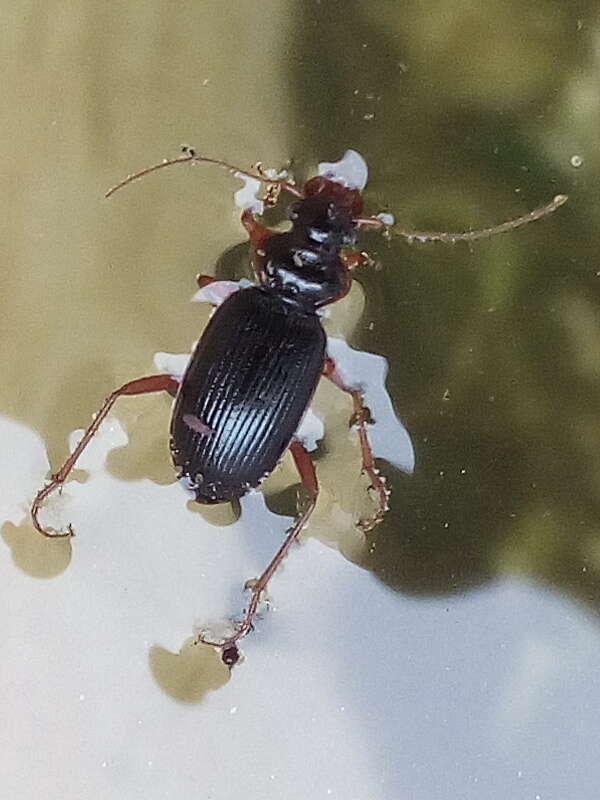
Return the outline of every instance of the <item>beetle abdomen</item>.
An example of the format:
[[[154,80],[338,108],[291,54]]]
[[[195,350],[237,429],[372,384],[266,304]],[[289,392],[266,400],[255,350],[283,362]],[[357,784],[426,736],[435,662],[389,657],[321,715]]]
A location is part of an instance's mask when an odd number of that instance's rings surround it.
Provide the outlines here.
[[[174,463],[193,489],[199,502],[216,503],[242,496],[249,488],[256,487],[274,468],[289,445],[316,388],[324,363],[326,338],[318,316],[305,311],[256,286],[235,293],[217,309],[196,347],[177,396],[171,424],[171,450]]]

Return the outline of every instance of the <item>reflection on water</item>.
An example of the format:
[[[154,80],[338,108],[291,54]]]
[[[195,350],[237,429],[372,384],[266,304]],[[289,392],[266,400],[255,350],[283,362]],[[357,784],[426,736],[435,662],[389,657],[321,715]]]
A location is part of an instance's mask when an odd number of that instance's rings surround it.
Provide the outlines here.
[[[384,721],[386,704],[368,703],[369,673],[386,679],[360,640],[349,663],[342,657],[327,664],[355,699],[352,724],[370,735],[360,739],[361,782],[370,797],[478,797],[569,796],[592,800],[600,775],[585,746],[600,734],[593,712],[599,697],[590,664],[597,660],[595,622],[600,602],[600,346],[598,204],[600,98],[597,47],[600,25],[596,5],[442,3],[435,7],[387,2],[335,4],[240,3],[238,10],[189,3],[181,14],[161,2],[125,6],[55,3],[45,17],[30,3],[4,7],[3,212],[0,223],[3,310],[0,325],[5,357],[0,395],[0,412],[43,433],[53,465],[64,456],[68,432],[85,423],[111,387],[151,371],[153,352],[185,352],[204,326],[209,312],[188,303],[197,271],[238,278],[247,268],[247,247],[232,205],[228,176],[196,169],[155,176],[104,203],[101,195],[119,178],[188,142],[208,153],[248,165],[258,158],[278,167],[293,155],[299,177],[319,160],[335,160],[350,146],[366,154],[371,172],[366,198],[369,211],[391,210],[407,227],[455,230],[480,227],[523,213],[566,191],[571,201],[552,217],[515,233],[473,246],[410,245],[369,234],[362,243],[384,268],[362,272],[343,331],[354,346],[389,358],[388,389],[416,447],[416,470],[411,478],[386,465],[393,489],[392,510],[364,564],[390,591],[397,613],[388,648],[396,715]],[[347,430],[347,400],[325,385],[318,400],[331,416],[319,463],[324,501],[310,531],[358,558],[351,521],[357,509],[356,443]],[[118,415],[130,427],[131,449],[112,453],[109,470],[127,479],[171,480],[165,436],[169,403],[152,397],[124,404]],[[15,557],[9,580],[18,597],[19,563],[29,562],[31,575],[57,576],[22,589],[34,604],[66,590],[77,550],[34,555],[15,518],[2,532]],[[274,502],[297,479],[286,463],[266,487]],[[187,628],[160,658],[160,685],[169,685],[169,659],[190,633]],[[497,582],[518,575],[528,602],[504,595]],[[494,682],[494,666],[515,619],[519,635],[506,646],[505,672]],[[464,602],[469,611],[453,629],[444,609]],[[340,613],[370,600],[350,593],[339,600]],[[56,621],[56,639],[68,650],[71,634]],[[102,785],[106,797],[120,785],[114,774]],[[14,740],[30,741],[26,724]],[[568,658],[559,644],[567,636]]]
[[[313,148],[334,147],[341,128],[356,146],[379,155],[380,169],[371,169],[370,203],[391,208],[407,225],[451,229],[488,224],[549,199],[557,190],[571,193],[570,203],[553,217],[522,231],[468,248],[382,243],[373,235],[367,242],[385,266],[381,273],[364,275],[367,299],[366,319],[377,321],[357,336],[360,345],[389,356],[391,390],[415,440],[418,467],[412,480],[399,479],[392,517],[379,539],[370,566],[390,584],[411,592],[445,592],[485,583],[492,576],[518,570],[597,604],[597,568],[590,563],[599,528],[599,380],[600,326],[597,265],[593,244],[597,238],[593,203],[586,203],[585,177],[571,166],[575,138],[591,144],[600,106],[597,89],[590,93],[590,77],[596,67],[589,46],[594,37],[592,19],[567,20],[561,11],[544,9],[544,27],[527,27],[527,9],[520,9],[520,36],[508,37],[493,8],[466,13],[454,7],[424,24],[417,6],[400,15],[389,6],[379,15],[367,19],[359,7],[342,33],[331,6],[313,10],[312,17],[330,44],[325,51],[305,40],[298,78],[299,115],[312,121],[302,132],[302,143]],[[347,83],[348,91],[335,93],[326,130],[309,102],[316,78]],[[577,73],[556,70],[549,55],[563,50],[579,60]],[[578,86],[589,90],[570,129],[564,124]],[[472,32],[485,22],[487,34],[473,39]],[[358,49],[361,53],[360,71],[353,61]],[[376,120],[366,120],[370,108]]]

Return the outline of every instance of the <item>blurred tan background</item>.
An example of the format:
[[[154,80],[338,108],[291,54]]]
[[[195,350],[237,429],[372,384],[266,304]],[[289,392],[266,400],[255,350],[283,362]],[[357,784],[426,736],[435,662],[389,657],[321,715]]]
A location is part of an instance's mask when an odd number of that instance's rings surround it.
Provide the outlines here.
[[[219,170],[174,168],[132,186],[105,202],[103,192],[126,174],[177,152],[181,142],[246,167],[258,160],[277,167],[291,159],[299,178],[351,146],[366,155],[372,174],[366,197],[370,211],[390,210],[407,225],[451,230],[493,224],[547,202],[556,192],[570,193],[570,203],[549,220],[474,247],[419,246],[367,236],[363,244],[383,263],[382,271],[362,274],[367,307],[362,317],[360,289],[351,310],[352,344],[389,357],[391,394],[416,443],[417,469],[412,479],[387,468],[394,491],[393,508],[365,565],[398,590],[430,594],[462,590],[511,572],[534,576],[597,608],[600,582],[600,344],[598,236],[598,195],[600,99],[600,19],[593,3],[472,4],[466,3],[248,2],[233,5],[198,2],[32,3],[2,4],[2,101],[1,330],[3,359],[0,412],[34,427],[47,439],[52,464],[65,457],[67,433],[86,423],[105,395],[122,381],[151,372],[153,352],[185,352],[199,333],[209,312],[189,304],[196,272],[246,269],[247,250],[231,197],[236,185]],[[319,515],[323,538],[349,535],[359,480],[352,465],[358,456],[352,435],[345,434],[346,400],[326,397],[321,404],[335,405],[319,464],[325,500]],[[122,404],[117,414],[129,424],[132,446],[110,462],[117,475],[172,480],[166,445],[168,399],[146,398]],[[296,478],[285,471],[271,483],[276,494]],[[285,494],[273,503],[289,510],[294,497]],[[334,499],[341,518],[327,518]]]

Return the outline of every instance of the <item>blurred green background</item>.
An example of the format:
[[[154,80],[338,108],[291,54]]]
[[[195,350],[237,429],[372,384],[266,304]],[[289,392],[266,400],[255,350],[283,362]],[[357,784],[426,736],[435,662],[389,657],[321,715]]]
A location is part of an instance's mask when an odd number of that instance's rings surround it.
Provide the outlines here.
[[[564,592],[596,613],[600,596],[600,333],[598,240],[600,147],[600,16],[597,3],[540,1],[528,3],[433,2],[239,2],[234,5],[199,2],[50,2],[42,10],[36,2],[2,3],[2,213],[0,218],[3,378],[0,388],[0,411],[34,427],[46,438],[54,465],[65,455],[67,433],[84,423],[112,387],[151,370],[154,351],[184,352],[199,334],[208,312],[188,304],[196,272],[211,272],[221,256],[245,238],[232,202],[233,181],[218,171],[174,167],[103,201],[104,190],[128,173],[176,152],[182,142],[245,167],[259,160],[277,167],[291,159],[298,178],[308,176],[318,160],[336,160],[348,146],[361,152],[369,162],[368,211],[391,210],[405,225],[446,231],[482,227],[522,214],[564,191],[571,200],[553,216],[519,231],[473,245],[409,244],[368,234],[361,243],[382,263],[382,271],[361,271],[366,307],[350,339],[354,345],[389,358],[389,391],[414,441],[418,462],[412,478],[386,468],[394,491],[392,510],[364,564],[396,590],[425,595],[464,591],[508,574],[521,574]],[[172,480],[165,447],[168,401],[148,398],[118,413],[132,424],[132,448],[112,465],[125,476]],[[337,447],[332,431],[346,424],[348,405],[341,397],[320,464],[325,498],[356,494],[356,469],[327,466]],[[328,522],[326,536],[351,525],[351,511],[339,522],[328,521],[325,503],[316,523]]]

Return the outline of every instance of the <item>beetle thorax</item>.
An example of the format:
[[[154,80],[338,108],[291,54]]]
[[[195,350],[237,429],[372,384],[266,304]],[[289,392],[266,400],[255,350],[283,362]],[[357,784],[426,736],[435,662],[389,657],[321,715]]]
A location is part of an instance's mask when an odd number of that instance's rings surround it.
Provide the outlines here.
[[[350,275],[337,250],[325,252],[322,248],[309,246],[296,240],[292,232],[274,237],[267,243],[262,282],[264,286],[308,310],[315,310],[344,296],[348,291],[350,284]]]
[[[293,205],[290,211],[292,230],[272,237],[266,244],[262,279],[263,285],[309,310],[318,308],[342,298],[349,289],[351,281],[349,273],[340,256],[340,250],[355,243],[356,237],[352,203],[339,202],[346,199],[335,186],[333,192],[329,190],[333,183],[321,177],[313,188],[318,190]]]

